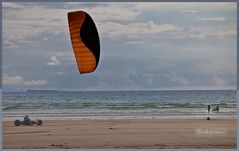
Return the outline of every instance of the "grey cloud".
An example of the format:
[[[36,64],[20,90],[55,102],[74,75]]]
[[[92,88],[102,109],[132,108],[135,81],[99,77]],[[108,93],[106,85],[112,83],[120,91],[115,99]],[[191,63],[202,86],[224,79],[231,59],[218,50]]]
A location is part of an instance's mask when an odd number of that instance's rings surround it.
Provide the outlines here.
[[[184,9],[186,10],[182,10],[179,12],[192,13],[198,13],[198,10],[193,9],[195,10],[191,9]]]
[[[198,18],[198,20],[207,21],[224,21],[228,20],[224,17],[212,17],[210,18]]]

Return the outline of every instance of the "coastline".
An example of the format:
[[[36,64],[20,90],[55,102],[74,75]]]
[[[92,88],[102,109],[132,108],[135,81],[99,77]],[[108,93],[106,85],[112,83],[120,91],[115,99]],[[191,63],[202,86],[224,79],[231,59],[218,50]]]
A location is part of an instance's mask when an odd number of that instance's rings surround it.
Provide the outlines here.
[[[44,121],[43,126],[23,126],[15,127],[13,121],[3,121],[3,148],[8,149],[22,149],[55,148],[68,148],[72,149],[77,148],[156,148],[154,149],[163,148],[167,149],[174,148],[224,148],[231,149],[236,148],[236,118],[230,119],[214,119],[210,120],[202,119],[128,119],[86,120],[48,120]]]
[[[46,109],[26,109],[7,111],[2,111],[2,117],[3,121],[13,121],[17,119],[22,120],[25,115],[29,115],[31,119],[54,120],[101,120],[122,119],[126,119],[124,120],[131,119],[205,119],[209,116],[213,119],[226,119],[237,118],[236,109],[223,109],[219,112],[212,113],[208,114],[205,110],[206,109],[187,108],[180,109],[172,108],[170,109],[120,109],[116,110],[108,109],[50,109],[52,110]]]

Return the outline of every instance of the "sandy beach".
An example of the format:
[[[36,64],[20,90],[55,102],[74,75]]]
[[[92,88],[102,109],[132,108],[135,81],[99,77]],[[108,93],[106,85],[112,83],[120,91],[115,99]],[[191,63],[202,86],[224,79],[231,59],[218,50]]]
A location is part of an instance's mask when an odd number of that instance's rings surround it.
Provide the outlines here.
[[[182,120],[174,119],[169,120],[159,119],[145,119],[129,120],[123,119],[125,120],[63,120],[53,121],[55,120],[44,121],[43,126],[21,126],[17,127],[10,121],[3,122],[3,148],[11,149],[20,148],[64,148],[236,148],[236,119],[195,120],[187,119]]]

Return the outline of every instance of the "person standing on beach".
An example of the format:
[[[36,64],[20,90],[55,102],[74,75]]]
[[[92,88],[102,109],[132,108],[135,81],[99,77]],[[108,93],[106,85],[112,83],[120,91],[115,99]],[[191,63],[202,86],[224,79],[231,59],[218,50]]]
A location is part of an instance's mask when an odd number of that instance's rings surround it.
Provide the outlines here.
[[[208,105],[208,113],[210,113],[210,105]]]

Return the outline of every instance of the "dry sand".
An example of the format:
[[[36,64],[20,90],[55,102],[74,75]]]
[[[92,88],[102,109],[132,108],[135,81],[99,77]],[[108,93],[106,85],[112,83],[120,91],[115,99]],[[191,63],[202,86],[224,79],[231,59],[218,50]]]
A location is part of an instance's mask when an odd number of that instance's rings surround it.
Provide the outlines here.
[[[42,121],[44,122],[42,126],[23,126],[15,127],[13,121],[3,122],[3,148],[11,149],[19,148],[23,149],[24,148],[68,148],[236,148],[236,119],[199,120],[179,119],[172,120],[154,119],[141,119],[139,120],[80,120]]]

